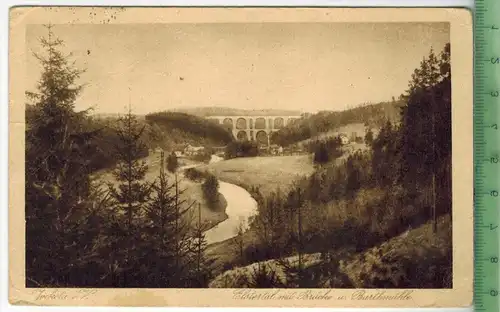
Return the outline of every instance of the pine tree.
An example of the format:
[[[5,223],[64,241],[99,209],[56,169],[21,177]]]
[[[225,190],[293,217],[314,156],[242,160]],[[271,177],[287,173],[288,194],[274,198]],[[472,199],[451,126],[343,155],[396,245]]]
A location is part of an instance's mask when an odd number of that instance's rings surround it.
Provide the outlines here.
[[[174,184],[169,185],[167,177],[164,171],[164,154],[162,151],[161,156],[159,177],[152,186],[151,201],[145,207],[147,212],[148,224],[145,229],[148,236],[148,240],[154,244],[150,245],[150,255],[144,259],[151,262],[147,276],[144,280],[148,282],[150,287],[161,287],[166,285],[171,275],[175,273],[175,256],[174,251],[176,242],[174,229],[172,225],[175,220],[175,199],[172,195],[172,191],[175,186]]]
[[[297,256],[297,260],[291,260],[281,257],[276,261],[282,266],[286,277],[286,286],[294,288],[297,287],[302,287],[303,284],[307,282],[306,273],[304,269],[303,257],[304,253],[304,245],[305,241],[303,232],[304,228],[303,229],[304,215],[303,210],[306,202],[304,196],[304,192],[300,186],[296,185],[292,191],[290,191],[288,199],[290,224],[289,225],[289,234],[290,239],[289,242],[291,249]]]
[[[187,213],[191,207],[181,208],[182,202],[178,200],[178,183],[169,183],[167,176],[164,169],[164,154],[162,151],[160,162],[160,172],[157,180],[153,183],[152,188],[151,200],[145,206],[147,213],[147,223],[145,230],[147,241],[144,247],[146,256],[143,260],[145,260],[149,263],[142,274],[144,276],[143,280],[151,287],[182,287],[185,279],[182,275],[184,271],[181,266],[185,264],[188,260],[188,255],[180,251],[180,246],[188,244],[188,222]]]
[[[120,209],[125,212],[125,219],[126,229],[133,230],[134,217],[140,212],[142,203],[146,202],[149,191],[149,185],[144,181],[148,168],[144,160],[140,159],[142,152],[146,147],[141,140],[141,135],[145,128],[144,126],[140,126],[136,118],[129,109],[128,113],[125,116],[118,119],[118,125],[115,130],[118,137],[119,141],[115,146],[116,157],[118,162],[113,172],[114,177],[118,183],[118,188],[111,186],[111,193]]]
[[[93,239],[98,235],[96,228],[91,229],[88,222],[92,214],[89,197],[97,195],[89,177],[90,169],[86,155],[92,140],[96,136],[96,132],[88,132],[83,127],[87,112],[75,112],[74,102],[84,88],[77,82],[83,71],[75,68],[69,61],[71,55],[64,55],[60,50],[63,45],[63,41],[55,37],[49,24],[47,38],[42,38],[40,42],[47,55],[33,53],[42,66],[42,74],[37,86],[37,92],[25,92],[31,102],[26,108],[26,232],[26,282],[28,286],[63,286],[69,283],[81,283],[81,275],[74,271],[85,270],[87,256]]]
[[[235,230],[236,231],[236,235],[234,238],[234,242],[235,252],[238,254],[240,263],[243,264],[245,263],[244,244],[244,234],[245,230],[243,221],[240,220]]]
[[[372,166],[374,181],[378,186],[385,187],[389,186],[398,181],[398,173],[401,162],[401,158],[399,146],[401,138],[400,137],[400,130],[392,125],[391,121],[386,121],[385,125],[380,130],[380,132],[376,139],[373,140],[372,145]]]
[[[150,184],[144,181],[148,168],[144,160],[140,159],[145,147],[140,138],[145,127],[139,124],[130,109],[124,117],[120,117],[117,122],[117,126],[115,130],[119,140],[115,147],[117,163],[113,175],[119,185],[109,185],[111,196],[114,202],[114,208],[110,217],[110,224],[108,228],[109,248],[108,253],[111,261],[117,268],[112,275],[114,279],[112,283],[117,286],[132,286],[141,283],[137,268],[143,255],[137,253],[141,250],[142,239],[141,230],[144,224],[144,207],[152,190]]]
[[[432,212],[435,218],[437,206],[441,208],[443,212],[451,212],[451,115],[451,88],[450,45],[446,44],[442,52],[437,56],[432,49],[428,57],[423,60],[412,76],[407,92],[400,97],[408,103],[402,108],[402,128],[400,149],[402,153],[402,165],[400,171],[401,180],[405,183],[406,189],[416,192],[426,191],[432,194]]]
[[[211,277],[211,266],[214,262],[209,260],[206,256],[207,244],[206,238],[204,233],[207,228],[206,224],[202,224],[201,213],[201,206],[198,202],[198,216],[196,224],[193,229],[193,234],[191,248],[191,263],[190,280],[188,286],[191,287],[200,288],[207,287],[209,281]]]

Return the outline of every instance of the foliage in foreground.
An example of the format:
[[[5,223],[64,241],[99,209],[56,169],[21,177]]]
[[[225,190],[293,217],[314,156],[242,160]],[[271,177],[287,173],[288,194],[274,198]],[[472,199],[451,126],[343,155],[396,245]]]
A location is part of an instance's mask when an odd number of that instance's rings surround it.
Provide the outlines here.
[[[208,287],[215,288],[295,288],[299,287],[314,288],[452,288],[452,273],[451,256],[452,252],[451,233],[451,217],[447,215],[439,218],[438,223],[438,232],[434,233],[430,222],[404,233],[365,251],[357,252],[347,249],[338,249],[334,247],[321,253],[304,254],[300,266],[297,256],[287,257],[281,259],[269,260],[231,269],[214,278]]]
[[[348,156],[345,160],[325,163],[310,176],[298,182],[292,190],[286,192],[276,191],[265,197],[255,190],[259,212],[251,224],[251,230],[258,238],[254,246],[247,246],[245,259],[249,263],[287,256],[326,251],[333,247],[339,249],[350,248],[359,252],[375,246],[404,232],[410,227],[416,227],[441,215],[451,214],[451,110],[449,93],[451,84],[451,75],[449,71],[449,45],[447,45],[438,58],[432,50],[429,57],[422,62],[421,67],[415,71],[406,94],[402,96],[407,103],[401,111],[401,125],[395,125],[388,121],[382,126],[377,137],[371,139],[370,150],[364,152],[358,151]]]
[[[130,112],[115,124],[116,128],[108,128],[115,136],[112,146],[116,167],[113,173],[117,184],[99,185],[90,179],[93,170],[91,162],[99,152],[94,148],[101,129],[88,131],[88,119],[85,112],[77,113],[74,109],[74,101],[82,89],[77,83],[81,71],[71,68],[67,59],[58,49],[63,42],[54,38],[49,26],[49,37],[40,41],[47,51],[47,56],[36,55],[42,64],[44,71],[36,92],[26,93],[33,103],[27,107],[26,159],[26,287],[203,287],[208,283],[211,263],[205,257],[206,240],[199,229],[204,227],[199,220],[196,227],[191,226],[191,206],[179,199],[182,192],[177,181],[169,182],[164,172],[163,154],[159,177],[152,183],[146,183],[144,178],[148,168],[140,159],[144,149],[143,135],[146,128]]]

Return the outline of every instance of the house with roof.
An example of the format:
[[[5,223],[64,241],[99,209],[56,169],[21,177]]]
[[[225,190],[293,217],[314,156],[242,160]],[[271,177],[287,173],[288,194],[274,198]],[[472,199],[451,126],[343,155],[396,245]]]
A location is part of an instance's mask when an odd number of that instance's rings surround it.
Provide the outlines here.
[[[191,156],[198,155],[204,152],[205,148],[206,147],[200,146],[193,146],[190,144],[189,144],[185,147],[184,152],[184,154],[188,156]]]

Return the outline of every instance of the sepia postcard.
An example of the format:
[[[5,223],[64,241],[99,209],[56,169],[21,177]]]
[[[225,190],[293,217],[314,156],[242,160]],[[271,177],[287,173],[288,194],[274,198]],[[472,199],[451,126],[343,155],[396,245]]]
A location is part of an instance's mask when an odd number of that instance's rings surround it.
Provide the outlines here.
[[[472,305],[473,281],[473,202],[472,85],[473,56],[472,15],[467,9],[437,8],[193,8],[54,7],[19,7],[10,9],[9,70],[10,139],[9,146],[9,299],[13,305],[237,307],[462,307]]]

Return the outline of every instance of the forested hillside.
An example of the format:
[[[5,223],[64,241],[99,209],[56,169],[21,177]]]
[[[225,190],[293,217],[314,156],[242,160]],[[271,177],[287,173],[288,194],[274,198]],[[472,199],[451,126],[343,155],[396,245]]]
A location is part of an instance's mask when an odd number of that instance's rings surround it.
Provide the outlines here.
[[[163,144],[170,143],[176,144],[185,142],[193,144],[218,146],[222,146],[227,144],[233,140],[232,134],[222,127],[203,118],[185,113],[175,112],[160,112],[146,115],[145,120],[152,127],[151,131],[155,134],[154,139]],[[171,141],[169,143],[164,140],[167,138]]]
[[[389,119],[385,121],[377,137],[370,142],[368,151],[358,151],[339,161],[334,155],[327,157],[310,177],[298,182],[291,190],[273,192],[265,195],[257,189],[251,190],[258,203],[258,214],[251,224],[251,231],[258,237],[246,249],[238,263],[246,264],[273,259],[284,259],[295,255],[299,259],[287,279],[295,287],[315,287],[313,281],[308,279],[301,260],[304,255],[319,252],[332,263],[333,275],[342,256],[337,255],[332,259],[329,254],[347,250],[357,254],[388,241],[388,249],[394,249],[392,238],[428,222],[428,237],[446,236],[451,238],[451,223],[438,229],[438,217],[452,215],[451,186],[451,73],[449,64],[450,48],[449,43],[438,56],[432,50],[411,78],[408,90],[401,97],[405,104],[401,109],[401,121],[395,125]],[[434,287],[450,287],[451,246],[447,245],[439,255],[424,254],[393,265],[403,271],[416,266],[427,257],[436,257],[430,269],[436,272],[447,272],[445,278],[433,282]],[[346,115],[340,115],[339,122],[358,120],[360,114],[353,114],[354,110]],[[399,280],[395,285],[388,281],[386,286],[410,287]],[[350,271],[350,279],[363,278]],[[269,279],[261,276],[260,281],[268,283]],[[274,273],[267,271],[267,278]]]
[[[79,79],[83,70],[76,68],[65,52],[60,51],[64,42],[55,38],[49,24],[47,37],[39,39],[45,53],[35,54],[43,69],[37,88],[25,92],[30,103],[26,108],[25,153],[26,165],[25,174],[26,262],[25,287],[94,287],[161,288],[206,287],[211,276],[210,261],[204,255],[207,243],[203,233],[208,225],[201,220],[201,204],[183,199],[184,192],[178,179],[165,172],[165,160],[162,152],[156,171],[151,172],[151,165],[141,158],[147,153],[152,126],[131,113],[119,117],[103,120],[90,117],[87,111],[75,111],[75,102],[84,88]],[[101,181],[94,179],[92,173],[105,161],[116,165],[110,173],[115,181]],[[200,135],[199,129],[194,135]]]
[[[148,155],[148,150],[159,147],[167,151],[171,151],[181,144],[187,144],[209,146],[222,146],[227,144],[232,141],[232,135],[221,127],[202,118],[182,113],[155,113],[144,116],[136,116],[137,121],[142,129],[140,135],[141,139],[144,144],[139,154],[139,157],[144,157]],[[95,132],[92,142],[88,147],[89,165],[92,171],[108,168],[112,167],[116,162],[113,152],[119,142],[119,138],[115,130],[118,124],[119,116],[96,117],[96,116],[87,115],[81,114],[80,126],[87,131]],[[28,122],[35,113],[35,107],[27,104],[26,111]]]
[[[306,140],[326,132],[331,131],[350,124],[364,124],[368,127],[373,128],[381,128],[387,120],[395,124],[399,123],[400,119],[400,111],[403,104],[402,100],[372,104],[365,104],[358,107],[339,112],[335,111],[323,111],[308,117],[304,117],[292,124],[287,126],[279,131],[274,133],[271,138],[274,143],[284,146],[296,143],[300,141]]]

